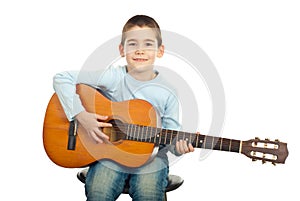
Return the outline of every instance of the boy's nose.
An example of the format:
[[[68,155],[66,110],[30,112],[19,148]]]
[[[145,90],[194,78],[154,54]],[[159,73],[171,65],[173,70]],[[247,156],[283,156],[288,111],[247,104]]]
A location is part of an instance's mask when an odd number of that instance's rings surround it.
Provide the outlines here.
[[[143,49],[139,48],[134,52],[137,54],[144,54],[144,53]]]

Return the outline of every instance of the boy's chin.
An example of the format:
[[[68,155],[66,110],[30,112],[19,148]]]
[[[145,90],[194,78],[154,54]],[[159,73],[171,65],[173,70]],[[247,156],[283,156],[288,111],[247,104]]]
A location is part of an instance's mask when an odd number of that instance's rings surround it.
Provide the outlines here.
[[[151,65],[147,64],[138,64],[140,65],[135,65],[130,67],[130,69],[134,72],[143,72],[148,70],[152,70],[154,67],[154,66],[152,63]]]

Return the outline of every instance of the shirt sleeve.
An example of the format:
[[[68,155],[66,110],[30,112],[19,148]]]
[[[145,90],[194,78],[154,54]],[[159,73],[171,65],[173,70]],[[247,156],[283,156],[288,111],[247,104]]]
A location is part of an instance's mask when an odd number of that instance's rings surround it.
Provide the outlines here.
[[[70,71],[65,71],[54,75],[53,80],[53,87],[57,95],[64,110],[68,120],[72,121],[76,115],[85,110],[84,106],[82,104],[79,96],[76,92],[76,84],[86,84],[92,87],[106,91],[113,90],[118,84],[117,80],[120,80],[126,71],[124,66],[110,66],[109,68],[103,69],[91,71],[92,70]]]
[[[101,72],[95,71],[64,71],[66,72],[57,73],[53,78],[53,87],[57,95],[64,110],[68,120],[72,121],[76,115],[85,110],[85,109],[82,104],[80,98],[78,94],[76,94],[76,84],[83,83],[83,84],[87,84],[93,86],[97,86],[99,79],[99,75],[101,75]]]

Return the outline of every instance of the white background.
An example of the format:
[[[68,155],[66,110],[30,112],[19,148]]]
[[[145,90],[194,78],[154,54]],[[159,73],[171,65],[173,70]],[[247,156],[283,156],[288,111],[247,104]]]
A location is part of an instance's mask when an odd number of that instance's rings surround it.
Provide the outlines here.
[[[77,169],[67,169],[56,166],[47,157],[43,149],[42,138],[43,118],[48,101],[53,92],[52,78],[55,73],[65,70],[79,69],[90,54],[100,45],[120,33],[123,25],[134,14],[146,14],[155,18],[163,29],[178,33],[194,41],[207,53],[217,69],[222,80],[226,97],[226,119],[222,133],[223,137],[246,140],[256,137],[278,139],[287,142],[290,154],[285,164],[275,166],[253,162],[243,155],[215,151],[204,160],[199,160],[199,150],[186,156],[171,167],[171,173],[178,174],[185,179],[184,186],[168,194],[169,200],[284,200],[288,197],[298,198],[299,164],[299,143],[300,98],[299,94],[300,40],[300,7],[296,0],[259,0],[247,1],[243,0],[177,1],[125,1],[37,1],[11,1],[0,2],[0,27],[1,105],[1,187],[0,200],[69,200],[78,201],[85,200],[84,187],[76,178]],[[119,200],[130,200],[127,195],[122,195]]]

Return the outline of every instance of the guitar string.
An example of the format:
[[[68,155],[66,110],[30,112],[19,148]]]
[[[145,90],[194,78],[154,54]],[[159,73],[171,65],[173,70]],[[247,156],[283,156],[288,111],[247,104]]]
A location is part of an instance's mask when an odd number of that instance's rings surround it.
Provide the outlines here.
[[[162,136],[164,137],[165,144],[171,144],[173,140],[172,139],[180,140],[181,139],[190,139],[186,140],[190,142],[194,145],[201,144],[195,147],[220,150],[230,151],[232,150],[239,151],[240,147],[240,140],[236,140],[212,136],[207,136],[196,133],[189,133],[181,131],[170,130],[161,128],[128,124],[123,123],[118,126],[113,125],[112,128],[116,129],[110,133],[115,133],[118,135],[125,135],[127,138],[127,140],[134,140],[148,142],[157,143],[157,138],[161,141]],[[131,136],[126,134],[130,128],[128,127],[132,127],[131,129],[137,130],[138,127],[138,132],[137,136],[141,135],[146,137],[144,138],[135,137],[136,133]],[[166,135],[161,135],[160,136],[160,132],[166,133]],[[144,128],[147,128],[147,132],[144,131]],[[148,128],[151,128],[149,133]],[[125,132],[120,131],[125,129]],[[190,136],[186,138],[187,134]],[[191,139],[193,134],[193,141]],[[202,140],[199,144],[199,140]],[[142,132],[140,135],[140,130]],[[206,139],[206,142],[203,141]],[[168,143],[165,142],[168,141]],[[209,145],[209,147],[206,146]],[[149,135],[150,132],[150,136]]]

